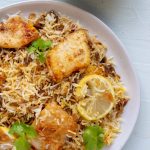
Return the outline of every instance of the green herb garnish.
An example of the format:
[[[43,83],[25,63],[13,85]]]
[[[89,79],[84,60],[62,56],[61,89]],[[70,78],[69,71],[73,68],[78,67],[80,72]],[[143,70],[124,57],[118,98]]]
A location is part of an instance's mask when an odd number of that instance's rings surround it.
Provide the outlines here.
[[[14,143],[14,145],[16,148],[16,150],[29,150],[31,145],[30,144],[28,141],[28,139],[31,139],[36,137],[37,135],[37,133],[33,127],[25,124],[26,123],[21,123],[17,122],[13,124],[9,131],[9,134],[14,135],[17,137],[17,138]]]
[[[100,127],[95,125],[96,126],[90,126],[86,128],[83,134],[83,138],[85,145],[85,149],[88,150],[101,150],[103,148],[104,144],[104,140],[103,138],[104,134],[104,130]]]
[[[40,62],[43,63],[45,62],[45,51],[46,51],[52,46],[52,42],[50,41],[46,41],[40,38],[35,41],[33,42],[32,43],[28,48],[28,52],[30,53],[32,53],[36,54],[37,57]]]
[[[19,137],[19,138],[15,140],[14,147],[15,145],[16,150],[29,150],[31,146],[29,142],[28,142],[24,136],[23,136]]]

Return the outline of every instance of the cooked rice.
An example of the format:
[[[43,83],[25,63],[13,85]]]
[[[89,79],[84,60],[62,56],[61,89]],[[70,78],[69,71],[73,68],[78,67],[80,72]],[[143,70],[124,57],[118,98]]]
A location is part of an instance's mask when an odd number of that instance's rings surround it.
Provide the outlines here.
[[[106,77],[112,84],[114,88],[115,92],[116,103],[112,111],[104,118],[97,121],[88,121],[83,119],[78,113],[76,109],[76,100],[74,95],[74,91],[76,86],[78,82],[85,74],[84,70],[73,74],[59,83],[55,83],[50,79],[46,65],[40,63],[36,60],[34,55],[28,53],[26,48],[15,50],[11,50],[1,49],[0,54],[0,80],[4,80],[0,82],[0,125],[3,126],[9,127],[16,121],[22,121],[26,123],[31,124],[35,118],[39,115],[40,111],[44,108],[47,102],[52,101],[56,101],[63,109],[77,118],[78,125],[78,134],[74,137],[67,137],[66,142],[63,149],[67,149],[84,150],[82,134],[86,126],[90,125],[95,124],[99,125],[103,127],[105,131],[105,137],[104,137],[106,145],[108,145],[112,143],[114,139],[120,131],[120,125],[121,121],[120,116],[126,103],[128,99],[125,93],[125,89],[121,81],[119,76],[115,72],[113,63],[106,58],[106,47],[101,44],[94,36],[90,36],[90,40],[89,44],[91,48],[91,64],[97,66],[101,67],[102,71],[102,75]],[[34,17],[35,21],[31,16],[30,21],[34,21],[35,25],[39,27],[39,33],[43,39],[48,39],[52,41],[54,46],[63,40],[64,40],[67,35],[83,27],[69,18],[59,14],[52,13],[43,14],[41,19],[36,20]]]

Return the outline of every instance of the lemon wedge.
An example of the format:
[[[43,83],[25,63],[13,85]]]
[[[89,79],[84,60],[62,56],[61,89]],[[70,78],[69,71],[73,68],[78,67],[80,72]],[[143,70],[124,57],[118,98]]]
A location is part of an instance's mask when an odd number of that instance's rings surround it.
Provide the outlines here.
[[[106,116],[112,109],[114,105],[115,98],[114,97],[114,91],[112,86],[108,79],[104,78],[103,76],[97,75],[93,74],[95,75],[90,75],[86,76],[82,79],[80,81],[76,89],[75,94],[77,98],[79,101],[77,108],[81,116],[88,120],[97,120]]]

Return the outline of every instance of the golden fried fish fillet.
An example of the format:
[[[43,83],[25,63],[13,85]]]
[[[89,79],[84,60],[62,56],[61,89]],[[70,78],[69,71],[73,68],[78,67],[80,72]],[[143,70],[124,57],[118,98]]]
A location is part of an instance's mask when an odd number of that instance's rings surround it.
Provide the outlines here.
[[[32,24],[25,21],[20,17],[18,16],[14,16],[16,17],[9,18],[6,22],[2,23],[0,23],[0,48],[20,48],[28,44],[34,40],[36,40],[39,36],[38,31],[34,28]]]
[[[66,39],[51,50],[48,52],[46,60],[47,64],[48,67],[53,80],[57,82],[61,81],[63,78],[67,77],[74,72],[84,68],[88,66],[90,63],[90,51],[88,43],[88,36],[86,30],[82,29],[80,29],[72,33],[66,37]]]
[[[59,106],[54,102],[52,102],[48,104],[47,105],[41,112],[38,118],[34,121],[33,125],[34,127],[37,131],[39,136],[36,139],[32,140],[31,144],[37,149],[42,150],[47,150],[45,149],[52,150],[56,150],[61,149],[61,148],[65,142],[66,135],[73,136],[73,132],[75,134],[77,128],[77,124],[72,116],[70,115],[66,112]]]

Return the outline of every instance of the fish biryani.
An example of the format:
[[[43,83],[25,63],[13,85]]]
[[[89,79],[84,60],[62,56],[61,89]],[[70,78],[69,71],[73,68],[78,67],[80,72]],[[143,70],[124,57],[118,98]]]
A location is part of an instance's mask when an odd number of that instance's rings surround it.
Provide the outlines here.
[[[0,150],[100,150],[112,143],[121,129],[120,125],[121,121],[121,115],[128,101],[128,97],[126,94],[126,90],[121,80],[120,76],[116,73],[113,59],[106,56],[107,49],[105,45],[99,41],[97,37],[89,33],[88,29],[86,29],[81,25],[68,17],[52,10],[51,11],[39,14],[31,13],[27,18],[23,17],[19,14],[11,16],[0,23]]]

